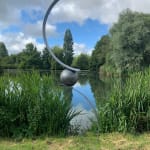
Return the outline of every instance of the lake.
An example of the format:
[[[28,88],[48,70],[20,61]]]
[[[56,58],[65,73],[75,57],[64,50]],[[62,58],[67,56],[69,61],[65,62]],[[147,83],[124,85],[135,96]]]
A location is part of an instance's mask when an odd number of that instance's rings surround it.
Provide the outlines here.
[[[71,99],[72,104],[75,109],[77,110],[81,110],[83,115],[81,115],[75,118],[73,122],[75,122],[81,126],[83,130],[84,129],[89,128],[91,124],[90,123],[90,119],[93,118],[93,119],[95,118],[95,114],[96,106],[99,105],[103,105],[106,101],[108,96],[109,96],[114,79],[110,78],[102,77],[100,77],[98,73],[94,72],[93,73],[86,71],[81,71],[80,73],[78,82],[71,88],[64,87],[64,92],[65,97]],[[58,75],[56,80],[59,81],[59,75]]]

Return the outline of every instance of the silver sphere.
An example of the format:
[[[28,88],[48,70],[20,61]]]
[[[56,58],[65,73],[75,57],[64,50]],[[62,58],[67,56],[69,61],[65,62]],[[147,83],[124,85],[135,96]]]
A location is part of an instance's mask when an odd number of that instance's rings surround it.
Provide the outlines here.
[[[78,78],[78,73],[67,69],[64,69],[61,73],[60,78],[61,82],[65,85],[68,86],[72,86],[77,82]]]

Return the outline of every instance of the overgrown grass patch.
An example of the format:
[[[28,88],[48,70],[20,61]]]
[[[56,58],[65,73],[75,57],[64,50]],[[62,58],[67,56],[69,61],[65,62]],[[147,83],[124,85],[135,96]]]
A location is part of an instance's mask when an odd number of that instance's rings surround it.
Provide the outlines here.
[[[125,81],[121,81],[117,83],[115,83],[112,91],[109,98],[105,100],[108,101],[102,106],[98,106],[98,116],[99,132],[103,133],[106,132],[113,132],[117,131],[122,132],[130,132],[134,133],[139,132],[150,131],[150,69],[143,72],[138,72],[130,75]]]
[[[77,114],[78,116],[78,112],[73,111],[70,100],[65,99],[61,89],[56,86],[51,77],[52,76],[44,75],[40,76],[40,74],[36,72],[26,73],[21,73],[16,76],[10,76],[8,75],[0,76],[0,136],[7,137],[29,137],[42,135],[44,134],[52,136],[53,135],[67,135],[71,127],[70,122]]]
[[[63,138],[55,137],[49,137],[34,139],[35,140],[27,139],[21,139],[23,140],[18,142],[14,140],[14,141],[7,139],[0,139],[0,149],[3,150],[34,150],[32,149],[39,150],[119,150],[117,149],[124,150],[149,150],[150,144],[150,133],[146,133],[138,135],[126,134],[122,134],[115,132],[112,133],[108,133],[104,134],[96,135],[92,133],[87,133],[86,135],[82,136],[71,136]]]

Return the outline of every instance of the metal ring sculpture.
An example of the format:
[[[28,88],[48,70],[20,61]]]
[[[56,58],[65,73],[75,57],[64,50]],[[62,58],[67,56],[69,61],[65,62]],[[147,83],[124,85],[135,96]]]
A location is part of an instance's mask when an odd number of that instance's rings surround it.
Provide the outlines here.
[[[81,69],[74,68],[65,64],[56,57],[50,48],[48,44],[48,41],[46,35],[46,23],[49,15],[52,9],[56,4],[59,0],[54,0],[49,7],[45,15],[43,23],[43,36],[46,47],[50,52],[50,53],[52,56],[56,61],[57,62],[65,68],[67,69],[63,70],[60,76],[61,81],[64,85],[68,86],[72,86],[77,82],[78,78],[78,73],[80,70]]]
[[[46,47],[49,51],[52,56],[55,60],[57,62],[65,68],[61,73],[60,77],[61,81],[64,84],[62,85],[68,86],[72,86],[77,82],[78,78],[78,74],[80,70],[81,69],[75,68],[74,68],[65,64],[56,57],[50,48],[48,44],[48,41],[46,35],[46,23],[49,15],[52,9],[56,4],[59,0],[53,0],[53,1],[47,10],[47,11],[44,18],[43,25],[43,36],[44,42],[46,46]],[[73,89],[77,92],[82,96],[83,96],[88,103],[90,105],[94,112],[96,118],[98,121],[98,117],[97,112],[93,105],[91,103],[87,96],[86,96],[76,89],[75,88]],[[99,129],[99,126],[98,127]]]

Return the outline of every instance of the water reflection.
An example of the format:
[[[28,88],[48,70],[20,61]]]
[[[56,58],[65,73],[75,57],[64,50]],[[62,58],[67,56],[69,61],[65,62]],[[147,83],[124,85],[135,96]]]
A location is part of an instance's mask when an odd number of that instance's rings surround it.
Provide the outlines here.
[[[103,77],[103,78],[99,76],[99,74],[95,72],[91,73],[92,72],[81,72],[79,78],[79,80],[77,84],[75,84],[74,88],[75,88],[81,92],[88,97],[88,98],[94,107],[96,108],[96,105],[103,105],[106,101],[110,94],[110,92],[112,88],[113,82],[114,84],[114,79],[112,78],[107,78]],[[81,105],[84,109],[89,110],[91,109],[91,107],[82,96],[73,90],[72,93],[72,102],[74,106]]]
[[[84,109],[81,105],[76,106],[78,107],[74,107],[74,110],[78,112],[81,111],[81,114],[75,117],[71,120],[71,124],[76,128],[77,128],[77,132],[79,133],[83,133],[84,132],[91,127],[92,124],[91,119],[94,120],[95,120],[95,115],[92,110],[88,110]]]
[[[91,83],[90,85],[89,78],[89,73],[87,72],[81,72],[79,77],[79,81],[72,87],[63,87],[63,92],[65,96],[65,97],[69,102],[71,99],[72,106],[73,104],[73,109],[78,112],[79,111],[81,111],[81,114],[75,117],[71,122],[72,125],[76,128],[77,128],[79,133],[83,133],[85,131],[90,128],[91,124],[91,119],[94,120],[95,120],[95,116],[96,116],[94,108],[95,110],[96,108],[96,103],[94,93],[92,90]],[[96,78],[92,78],[90,79],[94,79]],[[58,79],[59,81],[59,78]]]
[[[92,93],[91,87],[88,81],[84,83],[84,85],[79,82],[76,84],[75,85],[73,89],[72,92],[73,92],[72,103],[74,107],[75,105],[75,107],[79,105],[83,107],[84,109],[89,110],[93,109],[92,107],[96,108],[95,97],[94,99],[93,91]],[[76,89],[81,92],[81,93],[87,97],[90,102],[90,105],[89,103],[86,98],[85,98],[75,90],[74,89]]]
[[[108,97],[109,97],[113,82],[113,79],[104,77],[103,78],[98,75],[100,74],[96,73],[94,74],[90,74],[89,77],[89,83],[91,87],[95,100],[97,105],[103,105],[106,101]]]

